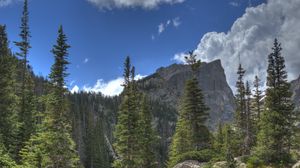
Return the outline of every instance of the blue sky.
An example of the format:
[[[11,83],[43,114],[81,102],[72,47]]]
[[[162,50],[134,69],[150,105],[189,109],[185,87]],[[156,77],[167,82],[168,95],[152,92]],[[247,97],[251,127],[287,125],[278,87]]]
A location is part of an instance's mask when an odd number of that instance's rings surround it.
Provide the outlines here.
[[[136,67],[138,74],[144,75],[148,75],[152,73],[158,68],[162,66],[167,66],[177,61],[173,59],[175,54],[195,49],[204,35],[208,32],[228,32],[236,21],[245,14],[245,10],[249,5],[249,1],[254,8],[265,1],[261,0],[174,0],[178,3],[171,3],[173,0],[160,0],[166,3],[155,4],[156,6],[149,7],[138,4],[131,0],[132,4],[128,5],[118,6],[118,0],[29,0],[31,41],[32,48],[30,51],[29,60],[36,74],[47,75],[53,62],[53,57],[50,51],[56,39],[58,26],[62,24],[71,46],[69,58],[70,63],[68,83],[72,83],[71,89],[75,84],[81,88],[86,85],[86,88],[94,86],[97,80],[103,85],[107,85],[108,82],[117,79],[122,75],[122,67],[125,56],[130,55],[133,63]],[[22,2],[15,0],[3,0],[11,4],[0,4],[0,24],[6,24],[12,50],[16,52],[16,48],[11,41],[19,40],[18,34],[22,9]],[[115,1],[108,6],[103,3],[108,3]],[[159,25],[162,25],[160,31],[159,33]]]

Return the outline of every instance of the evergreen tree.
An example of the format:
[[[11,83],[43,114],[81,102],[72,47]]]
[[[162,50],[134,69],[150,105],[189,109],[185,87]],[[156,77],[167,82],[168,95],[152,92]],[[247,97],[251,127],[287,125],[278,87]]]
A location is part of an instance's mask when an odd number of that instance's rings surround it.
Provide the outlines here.
[[[14,151],[15,139],[17,131],[17,115],[16,117],[17,109],[17,96],[15,91],[16,85],[16,80],[15,82],[16,74],[16,59],[12,55],[9,49],[8,45],[8,41],[6,33],[5,26],[0,25],[0,82],[0,135],[2,135],[0,143],[4,148],[8,149],[10,154],[13,154]]]
[[[189,57],[186,57],[187,62],[191,67],[193,74],[193,78],[187,81],[186,84],[182,101],[180,105],[179,118],[177,122],[176,127],[175,133],[172,140],[171,147],[169,155],[169,161],[168,166],[170,167],[174,166],[177,157],[181,154],[192,151],[199,151],[210,147],[210,134],[208,129],[205,125],[208,115],[208,108],[204,102],[204,98],[195,74],[199,68],[201,62],[196,60],[196,55],[193,54],[193,52],[189,52]]]
[[[74,168],[80,166],[79,162],[79,158],[75,149],[75,144],[71,137],[71,128],[68,117],[69,113],[69,107],[68,102],[66,96],[67,91],[64,87],[65,83],[66,72],[68,63],[67,59],[68,53],[68,49],[70,46],[66,43],[67,41],[66,35],[64,33],[61,25],[58,32],[57,44],[53,48],[52,52],[55,58],[55,62],[52,67],[50,77],[50,92],[45,98],[46,110],[44,119],[41,128],[37,133],[38,134],[32,136],[28,142],[23,150],[21,152],[24,165],[33,165],[33,167],[41,165],[41,167],[66,168]]]
[[[255,75],[255,79],[253,83],[254,87],[254,96],[253,94],[254,102],[254,110],[256,114],[256,117],[255,117],[257,121],[256,123],[258,123],[260,120],[262,105],[261,101],[262,97],[263,97],[262,92],[260,89],[260,80],[257,75],[256,77]]]
[[[0,167],[7,168],[5,167],[10,168],[16,167],[16,163],[15,162],[10,156],[9,152],[7,152],[7,151],[4,144],[2,142],[2,136],[0,133]]]
[[[292,112],[294,108],[291,99],[292,94],[289,89],[290,89],[290,85],[287,81],[287,73],[285,69],[285,63],[284,58],[281,54],[281,44],[275,39],[272,53],[268,57],[268,61],[269,63],[268,68],[267,87],[265,101],[265,107],[264,111],[261,116],[260,129],[258,136],[256,151],[256,155],[260,158],[267,164],[283,164],[288,162],[290,158],[290,153],[291,139],[293,132],[294,120]]]
[[[87,132],[86,153],[86,160],[85,167],[94,168],[105,168],[110,167],[109,164],[107,156],[108,151],[105,144],[102,121],[98,116],[96,118],[93,113],[94,112],[88,111],[90,112],[87,112],[88,117],[87,126]]]
[[[253,121],[251,107],[251,91],[250,86],[248,81],[246,82],[245,95],[245,130],[245,137],[244,141],[245,147],[244,154],[250,155],[250,150],[252,146],[254,141],[253,138]]]
[[[233,168],[237,167],[236,165],[236,161],[234,159],[233,152],[232,147],[233,149],[232,143],[232,139],[233,139],[232,135],[232,131],[229,125],[226,125],[225,128],[225,132],[226,132],[225,136],[225,140],[226,154],[226,163],[227,161],[226,167],[229,168]]]
[[[144,95],[142,99],[140,111],[140,115],[138,123],[140,131],[139,134],[139,143],[140,155],[139,157],[141,161],[140,166],[140,167],[147,168],[152,168],[157,167],[155,160],[154,145],[156,141],[156,136],[153,128],[151,123],[152,121],[152,117],[150,111],[149,105],[145,95]]]
[[[139,95],[137,92],[134,80],[134,70],[131,66],[129,57],[127,57],[124,64],[124,95],[118,114],[117,126],[116,124],[114,135],[116,139],[114,145],[114,147],[120,159],[114,161],[114,167],[119,168],[134,168],[138,167],[139,159],[138,138],[138,108],[137,110],[138,105]]]
[[[223,124],[220,122],[219,122],[217,131],[215,136],[214,147],[215,150],[221,153],[221,155],[224,154],[224,150],[225,138],[223,127]]]
[[[246,110],[246,91],[245,87],[244,78],[245,71],[242,66],[240,63],[237,71],[238,77],[238,79],[236,83],[237,93],[235,96],[236,102],[236,106],[237,106],[235,114],[235,123],[237,130],[237,135],[238,133],[240,143],[239,144],[240,151],[240,155],[243,155],[247,153],[245,142],[247,126],[246,121],[247,117]]]
[[[260,89],[260,80],[257,75],[256,77],[255,75],[255,79],[253,83],[254,87],[253,93],[254,91],[252,105],[251,109],[253,112],[251,116],[252,117],[253,135],[253,145],[255,145],[256,144],[257,136],[259,129],[260,129],[259,124],[261,116],[262,108],[262,103],[261,99],[263,98],[262,91]]]
[[[28,57],[29,49],[31,48],[30,43],[30,37],[31,37],[29,29],[29,20],[28,1],[24,0],[24,3],[20,29],[22,30],[19,35],[21,38],[21,42],[15,42],[15,46],[19,47],[20,51],[17,55],[21,60],[20,77],[21,75],[21,89],[19,94],[21,99],[19,113],[19,123],[20,123],[17,140],[17,144],[16,155],[20,151],[24,144],[30,137],[34,130],[35,97],[34,94],[34,84],[30,71],[28,64]],[[17,161],[21,158],[17,157]]]
[[[65,84],[65,78],[68,75],[66,71],[69,63],[67,60],[68,50],[70,47],[67,43],[67,38],[63,31],[63,27],[60,25],[58,32],[57,44],[53,46],[52,52],[55,58],[55,62],[51,68],[50,78],[52,94],[51,92],[49,96],[50,98],[50,106],[49,125],[50,131],[52,131],[54,135],[51,139],[50,147],[52,147],[50,151],[50,158],[53,164],[53,167],[75,167],[79,159],[77,153],[75,149],[75,145],[71,137],[71,133],[70,122],[68,118],[69,110],[68,101],[66,97],[67,90],[64,88]]]

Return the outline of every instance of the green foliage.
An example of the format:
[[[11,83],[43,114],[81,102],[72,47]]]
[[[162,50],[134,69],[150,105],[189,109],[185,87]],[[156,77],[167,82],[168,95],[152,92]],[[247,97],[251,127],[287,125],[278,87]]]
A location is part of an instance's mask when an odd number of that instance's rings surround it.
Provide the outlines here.
[[[140,97],[138,91],[136,90],[136,86],[134,80],[134,67],[132,70],[129,57],[127,57],[125,61],[124,80],[125,81],[124,86],[124,97],[119,109],[117,124],[115,127],[114,137],[115,135],[116,139],[114,146],[117,153],[121,160],[116,160],[114,163],[114,167],[119,168],[134,168],[138,166],[139,161],[138,157],[139,153],[139,143],[138,145],[139,133],[138,124],[139,114],[138,107],[139,103],[138,101]]]
[[[229,125],[226,125],[225,128],[225,141],[226,155],[226,159],[227,165],[226,163],[227,168],[233,168],[237,167],[236,165],[236,161],[234,160],[233,149],[232,151],[233,147],[232,141],[231,141],[233,137],[232,136],[232,131]]]
[[[0,117],[0,135],[2,135],[1,143],[3,143],[4,147],[10,151],[8,151],[11,155],[16,151],[14,146],[16,143],[15,138],[17,133],[17,129],[18,123],[17,121],[18,97],[15,91],[16,83],[16,59],[12,56],[8,47],[8,41],[6,33],[5,26],[0,26],[0,77]]]
[[[252,168],[258,168],[263,167],[263,160],[262,160],[256,156],[254,156],[250,157],[247,161],[247,167]]]
[[[246,134],[247,130],[247,119],[246,94],[246,90],[244,80],[244,75],[246,71],[243,68],[241,64],[239,64],[238,71],[237,70],[238,78],[238,79],[236,83],[237,92],[235,96],[236,102],[237,108],[236,106],[235,119],[235,123],[237,130],[236,130],[238,137],[238,141],[239,141],[238,145],[240,149],[239,154],[240,155],[242,155],[246,153],[247,151],[245,143]]]
[[[57,42],[57,45],[54,45],[53,53],[55,54],[55,62],[52,68],[50,76],[51,81],[50,92],[45,98],[46,109],[45,110],[45,115],[43,116],[43,120],[38,133],[34,135],[32,135],[29,141],[23,150],[21,151],[23,164],[28,165],[40,167],[56,167],[73,168],[80,167],[79,158],[75,149],[75,144],[71,137],[71,128],[68,117],[69,113],[69,105],[66,96],[65,97],[66,90],[64,87],[64,79],[66,76],[66,57],[68,45],[66,43],[66,37],[63,32],[62,27],[59,27],[59,34]]]
[[[201,90],[198,85],[199,85],[197,79],[194,77],[186,82],[186,86],[184,91],[184,95],[182,101],[180,105],[179,118],[177,122],[174,136],[173,136],[169,154],[169,159],[168,166],[172,165],[180,154],[195,150],[195,151],[209,148],[211,144],[210,139],[210,134],[208,129],[205,125],[206,120],[208,115],[207,111],[209,110],[206,106],[204,102],[204,98]],[[195,59],[193,55],[189,55],[191,56],[186,60],[191,60],[191,67],[195,73],[194,65],[199,63]]]
[[[0,136],[0,167],[4,168],[8,167],[6,168],[11,168],[16,167],[16,163],[15,162],[10,156],[5,147],[1,142],[2,141],[1,138],[1,133]]]
[[[291,87],[287,81],[287,74],[285,70],[284,58],[281,54],[281,47],[276,38],[274,42],[273,52],[269,55],[268,76],[267,87],[265,102],[265,108],[261,119],[257,145],[255,149],[255,155],[259,158],[263,160],[265,164],[285,164],[290,162],[290,150],[291,146],[293,130],[294,122],[295,122],[293,114],[293,105],[291,99],[292,94],[289,89]]]
[[[151,116],[149,104],[144,94],[140,107],[139,118],[138,122],[139,128],[139,136],[138,143],[140,152],[139,156],[140,162],[140,166],[144,168],[152,168],[157,167],[157,164],[155,160],[155,151],[153,150],[155,146],[155,142],[157,142],[156,134],[155,133],[151,123],[152,121],[152,116]]]
[[[221,156],[225,155],[225,138],[226,132],[224,125],[219,122],[217,132],[215,133],[213,147],[215,151],[218,151]]]
[[[87,131],[86,146],[85,151],[86,149],[86,158],[84,166],[86,167],[90,167],[105,168],[110,167],[109,164],[110,166],[108,155],[108,150],[105,143],[103,126],[103,122],[101,118],[97,116],[96,118],[92,111],[88,111],[87,113],[88,117],[87,124]]]
[[[15,54],[20,57],[21,61],[19,72],[18,72],[21,79],[19,94],[20,98],[21,98],[19,106],[20,106],[19,111],[18,117],[19,121],[19,128],[17,134],[17,138],[15,155],[17,155],[22,148],[25,142],[30,138],[31,134],[35,131],[34,124],[35,103],[36,99],[34,93],[34,83],[30,71],[28,64],[28,59],[29,49],[31,48],[30,43],[30,36],[31,38],[29,27],[29,20],[28,1],[24,0],[24,3],[20,29],[22,30],[19,35],[22,40],[18,42],[14,42],[17,47],[21,50]],[[17,156],[17,161],[21,158]]]

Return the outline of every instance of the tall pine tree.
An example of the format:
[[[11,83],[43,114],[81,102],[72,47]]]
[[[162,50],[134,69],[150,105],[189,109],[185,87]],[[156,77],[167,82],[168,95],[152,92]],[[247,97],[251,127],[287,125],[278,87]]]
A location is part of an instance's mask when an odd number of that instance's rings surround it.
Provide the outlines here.
[[[257,75],[256,77],[255,75],[255,79],[253,83],[254,87],[254,95],[253,93],[254,103],[253,108],[256,114],[256,117],[255,117],[258,122],[260,121],[260,119],[262,108],[262,104],[261,99],[263,98],[262,91],[260,89],[260,80]]]
[[[138,129],[138,105],[139,95],[137,92],[134,80],[134,69],[131,65],[129,56],[127,57],[124,64],[124,82],[123,86],[124,86],[123,98],[118,114],[117,125],[115,126],[115,130],[114,135],[116,139],[114,145],[113,145],[120,159],[114,161],[114,167],[119,168],[137,168],[139,164],[139,160],[138,137],[139,130]]]
[[[245,92],[245,134],[244,145],[245,149],[244,150],[244,154],[250,155],[249,154],[254,142],[253,127],[253,117],[251,108],[251,104],[252,100],[251,95],[252,95],[250,87],[248,80],[246,83]]]
[[[258,136],[258,140],[256,150],[256,154],[267,164],[283,164],[289,162],[290,157],[290,153],[291,139],[293,132],[294,121],[293,116],[293,111],[294,107],[291,100],[292,93],[290,91],[290,85],[287,80],[287,73],[285,69],[285,63],[284,58],[281,54],[281,45],[276,38],[274,41],[274,45],[272,49],[272,53],[268,57],[268,63],[269,63],[267,71],[268,74],[267,79],[267,87],[265,101],[265,108],[261,116],[260,129]]]
[[[188,57],[186,57],[186,61],[190,66],[192,70],[193,75],[192,79],[191,79],[186,82],[183,99],[180,105],[179,118],[177,122],[176,127],[175,133],[172,140],[171,147],[169,154],[169,161],[168,166],[171,167],[175,165],[178,156],[187,152],[195,151],[199,151],[210,147],[210,134],[208,129],[205,125],[208,115],[208,108],[205,104],[203,95],[196,77],[196,74],[198,70],[200,65],[200,61],[196,59],[196,55],[193,54],[193,52],[190,52]]]
[[[155,160],[155,153],[154,149],[156,140],[156,136],[153,128],[151,122],[152,122],[152,118],[150,110],[149,103],[147,100],[145,95],[144,94],[140,105],[139,120],[138,119],[139,130],[139,138],[138,140],[140,152],[139,157],[141,161],[140,160],[140,167],[147,168],[153,168],[157,167],[157,164]]]
[[[19,95],[21,99],[20,103],[19,116],[19,128],[17,140],[17,144],[16,155],[19,152],[34,131],[35,121],[34,123],[35,104],[34,87],[34,83],[30,71],[31,71],[28,65],[28,57],[29,49],[31,48],[30,43],[30,36],[31,38],[29,27],[29,17],[28,4],[28,0],[24,0],[24,3],[20,29],[22,30],[19,35],[21,38],[21,42],[15,42],[15,45],[21,50],[16,55],[20,57],[21,61],[19,76],[21,77],[21,87]],[[19,160],[19,157],[16,159]]]
[[[73,168],[80,167],[79,158],[75,149],[75,144],[71,137],[71,131],[70,120],[68,117],[70,112],[67,97],[66,98],[67,90],[64,88],[65,84],[65,78],[67,74],[66,70],[69,63],[67,60],[69,46],[67,43],[67,38],[63,31],[62,25],[59,27],[58,33],[57,44],[53,46],[52,52],[55,58],[55,63],[52,65],[50,77],[50,93],[45,97],[46,105],[46,110],[41,129],[35,135],[34,134],[21,152],[23,163],[25,166],[31,165],[34,167]]]
[[[0,139],[0,143],[12,154],[14,153],[15,145],[15,139],[17,131],[17,96],[15,91],[16,85],[16,65],[17,63],[15,57],[11,53],[9,49],[7,35],[5,26],[0,25],[0,83]]]
[[[238,79],[236,83],[237,92],[235,96],[236,103],[237,109],[236,107],[235,118],[235,125],[237,129],[237,132],[239,139],[240,150],[239,154],[242,155],[247,154],[248,150],[246,146],[245,140],[246,136],[247,128],[247,123],[246,100],[246,90],[244,80],[245,71],[241,64],[240,63],[238,69],[237,73],[238,75]]]

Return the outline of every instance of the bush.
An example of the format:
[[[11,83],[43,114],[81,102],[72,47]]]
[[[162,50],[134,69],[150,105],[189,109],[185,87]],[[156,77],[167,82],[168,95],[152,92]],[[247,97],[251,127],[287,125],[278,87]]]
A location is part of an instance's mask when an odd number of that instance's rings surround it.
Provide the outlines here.
[[[250,168],[261,168],[265,167],[263,165],[263,160],[260,159],[256,156],[252,156],[248,158],[247,159],[247,168],[249,167]]]

